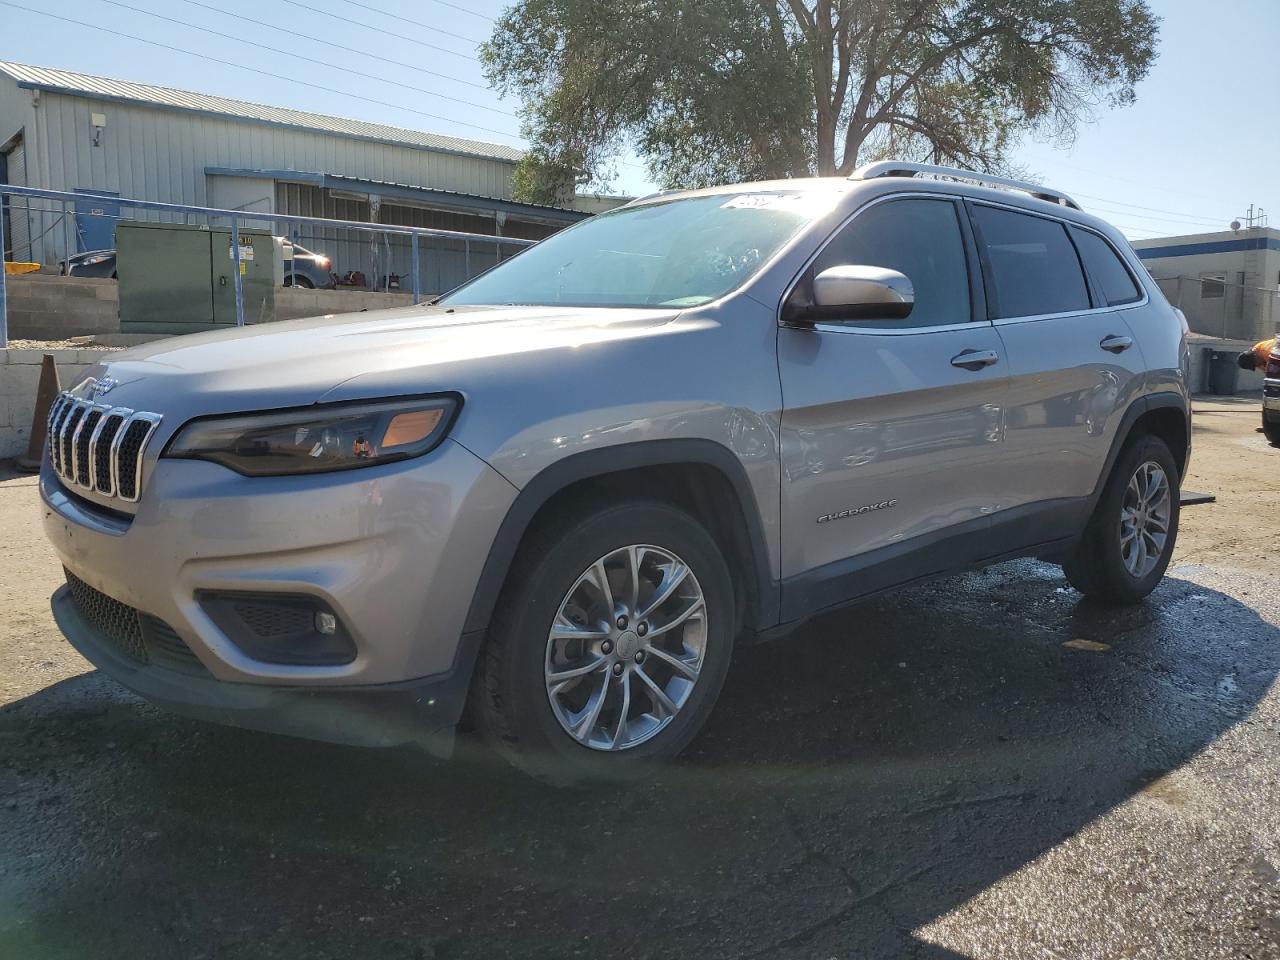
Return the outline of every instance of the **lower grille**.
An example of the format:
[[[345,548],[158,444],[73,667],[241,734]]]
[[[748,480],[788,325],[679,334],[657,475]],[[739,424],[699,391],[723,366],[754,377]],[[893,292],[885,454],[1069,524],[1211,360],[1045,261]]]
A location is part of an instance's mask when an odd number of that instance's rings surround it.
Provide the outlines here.
[[[309,632],[313,626],[315,614],[310,606],[294,606],[277,603],[257,603],[246,600],[232,601],[232,609],[252,632],[261,637],[280,637]]]
[[[67,570],[66,577],[74,603],[83,618],[116,647],[119,652],[140,663],[148,663],[148,655],[137,610],[96,590]]]
[[[160,619],[146,615],[140,615],[144,638],[152,662],[159,666],[188,673],[205,674],[207,670],[193,652],[169,625]]]
[[[203,665],[187,645],[168,624],[159,619],[146,614],[93,588],[69,571],[64,571],[74,604],[82,617],[120,653],[136,662],[191,673],[208,673]]]

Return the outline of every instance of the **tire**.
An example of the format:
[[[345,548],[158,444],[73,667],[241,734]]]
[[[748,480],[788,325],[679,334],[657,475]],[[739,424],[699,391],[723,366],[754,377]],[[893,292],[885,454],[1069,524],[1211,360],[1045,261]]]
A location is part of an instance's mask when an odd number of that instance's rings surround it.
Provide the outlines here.
[[[310,279],[300,274],[297,277],[297,288],[302,289],[314,289],[314,284]],[[286,274],[284,282],[284,286],[289,287],[294,285],[292,281],[293,276]]]
[[[1273,415],[1269,416],[1267,411],[1264,410],[1262,420],[1262,430],[1268,442],[1274,446],[1280,447],[1280,416]]]
[[[696,519],[675,507],[656,502],[632,501],[588,510],[564,523],[545,524],[523,544],[498,606],[477,670],[473,695],[477,724],[499,753],[528,773],[559,783],[631,779],[679,753],[704,725],[722,688],[736,632],[733,584],[717,543]],[[638,602],[630,605],[630,551],[639,546]],[[611,622],[606,620],[606,600],[595,571],[602,567],[615,601]],[[596,664],[601,659],[604,666],[557,683],[548,676]],[[675,584],[667,598],[650,611],[645,609],[670,582]],[[629,723],[616,723],[629,686]],[[665,707],[650,688],[657,685],[668,699]],[[673,652],[679,652],[686,665],[675,670]],[[570,635],[575,624],[588,632],[579,638]],[[679,563],[689,572],[678,578]],[[569,730],[579,720],[579,735]]]
[[[1107,480],[1092,517],[1075,552],[1063,564],[1063,570],[1072,586],[1087,596],[1107,604],[1134,604],[1148,596],[1163,577],[1175,545],[1179,518],[1179,476],[1176,464],[1166,444],[1156,436],[1144,434],[1131,440],[1121,454]],[[1140,503],[1142,485],[1137,475],[1142,469],[1150,479],[1152,467],[1163,474],[1167,498],[1163,513],[1164,539],[1155,550],[1162,512],[1155,508],[1159,494],[1151,494],[1148,510],[1156,522],[1147,528],[1153,538],[1122,536],[1122,511],[1127,511],[1136,499]],[[1138,562],[1132,544],[1142,543],[1147,555],[1154,558],[1154,563]],[[1138,486],[1131,491],[1131,482]]]

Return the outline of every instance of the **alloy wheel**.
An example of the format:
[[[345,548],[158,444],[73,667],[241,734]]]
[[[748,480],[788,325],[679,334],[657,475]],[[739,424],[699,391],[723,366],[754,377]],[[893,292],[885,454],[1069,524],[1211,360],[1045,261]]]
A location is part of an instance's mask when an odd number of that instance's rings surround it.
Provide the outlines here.
[[[544,665],[545,684],[551,707],[562,728],[583,746],[602,751],[619,751],[639,746],[666,728],[690,699],[702,668],[708,635],[706,605],[702,590],[689,565],[669,550],[652,545],[633,544],[615,550],[598,559],[578,577],[561,602],[548,635]]]
[[[1126,489],[1120,512],[1120,547],[1123,561],[1127,572],[1137,580],[1146,576],[1159,564],[1167,542],[1171,517],[1172,495],[1168,478],[1163,468],[1155,461],[1146,461],[1139,466],[1132,476]]]

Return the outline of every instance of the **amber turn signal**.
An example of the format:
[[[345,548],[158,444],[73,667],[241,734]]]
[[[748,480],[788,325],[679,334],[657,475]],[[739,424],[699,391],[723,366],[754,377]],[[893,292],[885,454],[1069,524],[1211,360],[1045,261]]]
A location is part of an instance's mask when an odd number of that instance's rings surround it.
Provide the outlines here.
[[[426,438],[436,429],[444,415],[443,409],[431,409],[402,412],[394,416],[386,428],[380,447],[384,450],[405,444],[420,442]]]

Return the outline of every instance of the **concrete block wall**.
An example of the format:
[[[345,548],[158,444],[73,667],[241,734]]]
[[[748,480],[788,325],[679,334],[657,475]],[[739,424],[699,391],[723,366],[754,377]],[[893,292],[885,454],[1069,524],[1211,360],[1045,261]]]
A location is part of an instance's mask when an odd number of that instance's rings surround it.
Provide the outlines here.
[[[412,305],[412,293],[388,293],[354,290],[316,290],[297,288],[280,288],[275,291],[276,319],[281,320],[340,313],[383,309]],[[433,295],[422,294],[422,300],[426,301]]]
[[[10,339],[59,340],[78,336],[116,333],[120,331],[118,284],[115,280],[69,277],[46,274],[31,274],[7,277],[8,317],[8,335]],[[275,292],[277,320],[411,305],[412,293],[387,293],[352,290],[318,290],[278,288]]]
[[[8,336],[12,339],[35,339],[56,340],[76,336],[119,331],[118,283],[114,280],[70,277],[38,273],[7,277]]]
[[[46,351],[30,349],[1,349],[0,354],[0,459],[9,459],[26,455],[43,357],[47,353],[53,356],[58,367],[60,386],[66,389],[78,383],[87,370],[114,351],[101,349],[71,349]]]

